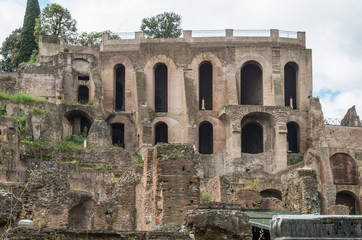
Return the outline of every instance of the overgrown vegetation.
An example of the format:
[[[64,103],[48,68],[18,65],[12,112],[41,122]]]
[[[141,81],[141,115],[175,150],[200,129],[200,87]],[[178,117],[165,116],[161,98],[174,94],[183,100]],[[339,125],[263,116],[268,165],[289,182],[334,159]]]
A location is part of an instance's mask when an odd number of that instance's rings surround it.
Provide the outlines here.
[[[299,157],[291,159],[290,163],[292,164],[290,165],[293,165],[303,161],[303,157]]]
[[[46,102],[46,99],[39,97],[35,97],[28,94],[20,93],[13,95],[9,93],[0,92],[0,100],[8,100],[13,101],[19,103],[27,103],[31,102],[44,103]]]
[[[83,144],[84,140],[80,136],[76,135],[73,134],[66,138],[55,144],[54,147],[57,152],[70,151],[80,151],[84,149],[84,145]]]
[[[202,196],[203,202],[211,202],[213,198],[214,197],[210,194],[207,193]]]
[[[144,161],[141,155],[137,153],[134,153],[133,156],[138,159],[139,164],[143,165],[144,163]]]

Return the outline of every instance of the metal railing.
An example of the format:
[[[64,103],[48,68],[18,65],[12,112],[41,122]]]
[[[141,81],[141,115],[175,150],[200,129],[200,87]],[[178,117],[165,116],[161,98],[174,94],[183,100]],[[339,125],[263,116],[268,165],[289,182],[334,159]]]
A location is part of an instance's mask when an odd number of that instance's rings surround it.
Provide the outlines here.
[[[325,125],[340,126],[344,126],[346,125],[342,125],[342,120],[344,119],[338,118],[326,118],[324,119],[324,123]],[[360,125],[362,126],[362,120]]]
[[[225,30],[193,30],[192,33],[192,37],[225,37],[226,33],[225,34]]]
[[[270,30],[246,30],[236,29],[234,30],[233,31],[233,36],[236,37],[270,37]]]
[[[288,38],[292,38],[297,39],[298,37],[298,33],[293,31],[289,31],[279,30],[279,37]]]
[[[119,36],[120,39],[135,39],[135,32],[119,32],[117,33],[113,33],[118,36]]]

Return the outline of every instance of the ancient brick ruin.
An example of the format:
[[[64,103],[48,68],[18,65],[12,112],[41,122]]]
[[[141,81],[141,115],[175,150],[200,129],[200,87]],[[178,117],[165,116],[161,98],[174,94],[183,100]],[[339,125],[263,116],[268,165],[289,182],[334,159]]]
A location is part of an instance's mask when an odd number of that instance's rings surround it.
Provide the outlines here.
[[[242,208],[274,209],[307,213],[330,214],[337,213],[362,214],[361,176],[362,158],[362,133],[361,122],[354,108],[349,111],[341,126],[325,125],[320,100],[312,96],[312,52],[306,48],[304,32],[266,31],[263,36],[245,36],[243,31],[227,29],[222,37],[196,37],[194,31],[183,31],[183,38],[167,39],[145,39],[139,31],[132,39],[110,40],[105,33],[100,46],[80,46],[66,45],[63,39],[52,41],[45,37],[39,39],[39,55],[35,64],[23,64],[17,73],[0,73],[0,92],[12,94],[24,93],[44,99],[38,100],[0,99],[0,181],[2,203],[14,203],[11,212],[0,216],[2,226],[20,219],[32,219],[38,228],[59,230],[69,238],[86,230],[93,230],[94,240],[102,231],[114,236],[112,231],[128,231],[131,236],[143,233],[147,238],[134,239],[168,239],[166,233],[147,232],[156,229],[180,229],[188,212],[197,209],[200,203],[211,201],[236,204]],[[187,234],[175,233],[173,239],[189,239]],[[54,234],[51,230],[45,230],[44,235]],[[82,139],[75,147],[73,139]]]

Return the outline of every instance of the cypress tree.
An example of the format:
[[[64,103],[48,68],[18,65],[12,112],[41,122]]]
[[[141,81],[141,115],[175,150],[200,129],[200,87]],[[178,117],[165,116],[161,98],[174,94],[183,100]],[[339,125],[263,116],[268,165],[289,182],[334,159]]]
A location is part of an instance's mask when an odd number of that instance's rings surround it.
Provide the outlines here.
[[[32,54],[33,50],[37,50],[38,45],[35,38],[34,33],[35,22],[36,18],[38,18],[40,14],[40,9],[39,5],[38,0],[27,0],[27,5],[25,14],[24,19],[23,26],[21,34],[20,46],[19,57],[19,63],[29,61],[30,58]]]

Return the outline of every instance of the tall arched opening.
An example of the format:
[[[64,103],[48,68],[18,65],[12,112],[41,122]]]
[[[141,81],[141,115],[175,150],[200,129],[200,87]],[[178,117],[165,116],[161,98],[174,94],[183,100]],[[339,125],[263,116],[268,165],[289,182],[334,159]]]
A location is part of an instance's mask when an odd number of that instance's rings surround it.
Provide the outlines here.
[[[167,112],[168,110],[168,70],[166,65],[162,63],[160,63],[155,66],[155,95],[155,111],[160,112]]]
[[[262,105],[263,103],[263,77],[262,70],[260,66],[257,62],[251,61],[250,61],[243,66],[241,70],[241,98],[240,96],[241,102],[239,102],[243,105]]]
[[[168,143],[168,127],[166,123],[162,122],[158,123],[157,123],[155,127],[155,140],[154,145],[155,145],[160,142],[164,143]]]
[[[199,67],[199,109],[212,110],[213,108],[213,67],[211,63],[207,61],[206,62],[202,62]]]
[[[119,64],[115,66],[115,99],[114,97],[115,105],[115,111],[125,111],[125,69],[124,65],[120,64]]]
[[[242,145],[242,152],[245,153],[255,154],[264,152],[263,151],[263,128],[259,123],[255,122],[251,122],[242,127],[242,133],[241,135],[242,139],[241,138]]]
[[[290,106],[292,102],[292,105],[293,109],[297,109],[297,77],[298,67],[295,63],[291,62],[290,62],[285,65],[284,70],[284,90],[285,96],[284,94],[285,102],[285,106]]]
[[[213,152],[213,127],[211,123],[209,122],[202,122],[199,127],[199,153],[204,154],[212,154]]]
[[[343,153],[338,153],[333,155],[330,159],[330,164],[332,169],[333,177],[334,184],[339,185],[354,185],[358,184],[358,178],[357,167],[355,162],[353,158],[347,154]]]
[[[288,122],[287,125],[287,136],[288,148],[288,152],[297,153],[299,153],[299,126],[297,123],[293,122]]]

